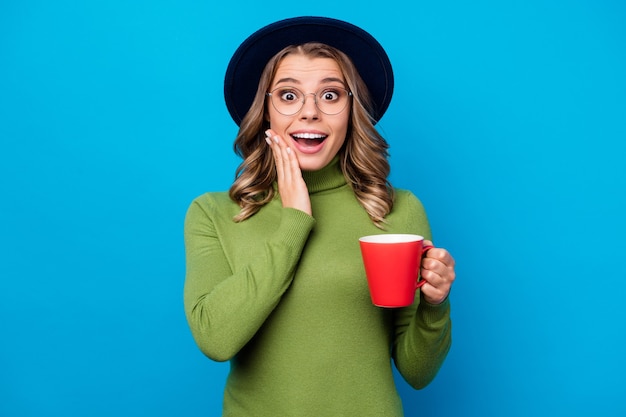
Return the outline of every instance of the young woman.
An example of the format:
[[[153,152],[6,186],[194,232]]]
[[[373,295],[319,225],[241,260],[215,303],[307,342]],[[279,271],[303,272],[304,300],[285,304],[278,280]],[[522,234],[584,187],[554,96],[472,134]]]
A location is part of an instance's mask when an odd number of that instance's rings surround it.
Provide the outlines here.
[[[394,383],[391,360],[408,383],[417,389],[425,386],[435,377],[452,343],[448,293],[455,278],[453,257],[443,248],[429,249],[422,263],[421,275],[425,282],[412,306],[394,309],[376,307],[371,302],[358,242],[360,236],[385,233],[412,233],[431,238],[426,215],[420,202],[410,191],[394,189],[389,183],[388,145],[374,127],[389,105],[394,80],[386,53],[372,36],[349,23],[327,18],[303,17],[278,21],[254,33],[238,48],[227,70],[225,92],[227,107],[240,128],[234,148],[243,159],[230,192],[207,193],[193,200],[185,221],[187,264],[184,305],[192,333],[200,349],[215,361],[230,361],[231,367],[224,394],[223,416],[402,416],[402,405]]]

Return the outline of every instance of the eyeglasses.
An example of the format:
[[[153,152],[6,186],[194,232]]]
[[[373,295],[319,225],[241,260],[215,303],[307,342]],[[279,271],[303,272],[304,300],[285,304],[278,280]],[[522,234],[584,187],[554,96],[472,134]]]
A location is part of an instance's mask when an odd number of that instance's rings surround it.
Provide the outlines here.
[[[280,113],[287,116],[293,115],[299,112],[305,104],[306,96],[313,94],[316,106],[322,113],[329,115],[335,115],[340,113],[346,108],[352,93],[341,87],[330,86],[322,88],[315,93],[304,93],[300,90],[294,87],[288,86],[281,86],[266,94],[270,97],[273,107]]]

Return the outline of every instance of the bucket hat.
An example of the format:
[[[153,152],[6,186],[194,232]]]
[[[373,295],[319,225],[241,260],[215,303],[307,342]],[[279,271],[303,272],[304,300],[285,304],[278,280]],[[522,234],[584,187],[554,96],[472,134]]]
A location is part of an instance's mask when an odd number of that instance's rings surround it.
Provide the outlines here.
[[[350,57],[368,88],[374,105],[373,114],[374,122],[378,122],[388,108],[393,94],[394,78],[390,61],[384,49],[374,37],[364,30],[350,23],[332,18],[311,16],[303,16],[281,20],[261,28],[244,40],[232,56],[226,71],[224,85],[224,95],[227,108],[235,123],[239,125],[251,106],[257,90],[261,75],[266,64],[274,55],[286,47],[311,42],[320,42],[336,48]]]

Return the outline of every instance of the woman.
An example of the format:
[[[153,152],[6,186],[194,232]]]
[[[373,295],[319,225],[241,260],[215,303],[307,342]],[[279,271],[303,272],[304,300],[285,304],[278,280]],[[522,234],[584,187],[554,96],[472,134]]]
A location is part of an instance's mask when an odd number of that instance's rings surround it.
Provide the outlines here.
[[[394,384],[391,360],[408,383],[419,389],[433,380],[450,347],[451,333],[448,296],[454,277],[454,260],[444,248],[429,249],[422,263],[421,276],[426,282],[410,307],[387,309],[374,306],[370,299],[357,238],[378,233],[415,233],[430,239],[430,231],[422,204],[409,191],[393,189],[388,182],[387,143],[373,127],[388,108],[394,81],[387,55],[372,36],[347,22],[324,18],[304,17],[279,21],[256,32],[239,47],[228,67],[225,85],[225,100],[233,118],[240,126],[234,149],[243,159],[229,193],[208,193],[193,200],[185,221],[187,272],[185,287],[185,308],[192,334],[203,353],[217,361],[230,361],[231,367],[224,394],[223,416],[402,416],[402,405]]]

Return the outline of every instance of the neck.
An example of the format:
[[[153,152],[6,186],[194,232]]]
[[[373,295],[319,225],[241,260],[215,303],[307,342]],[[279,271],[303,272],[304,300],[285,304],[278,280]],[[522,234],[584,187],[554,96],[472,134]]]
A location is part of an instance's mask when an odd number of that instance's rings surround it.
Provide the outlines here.
[[[310,194],[335,188],[342,186],[346,184],[346,180],[341,170],[338,156],[335,156],[328,165],[321,169],[316,171],[303,171],[302,174]]]

